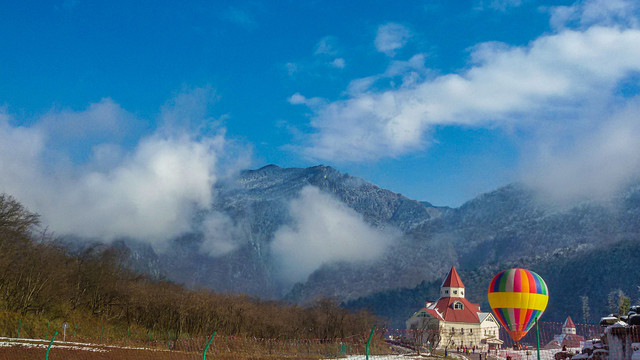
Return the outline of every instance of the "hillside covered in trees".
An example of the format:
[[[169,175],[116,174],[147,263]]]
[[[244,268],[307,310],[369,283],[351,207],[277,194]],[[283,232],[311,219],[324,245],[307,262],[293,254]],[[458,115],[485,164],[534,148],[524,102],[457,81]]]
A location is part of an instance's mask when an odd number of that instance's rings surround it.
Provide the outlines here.
[[[551,295],[542,320],[562,323],[570,315],[577,323],[593,324],[599,322],[600,318],[609,314],[618,314],[625,315],[631,304],[640,304],[640,297],[638,297],[640,271],[638,257],[640,250],[640,244],[634,237],[617,242],[609,247],[592,249],[585,251],[569,248],[560,249],[551,254],[540,256],[524,257],[515,261],[495,263],[469,270],[465,269],[460,270],[460,275],[466,287],[468,299],[481,305],[481,310],[490,311],[487,296],[487,288],[490,280],[500,270],[517,267],[523,267],[534,270],[545,279]],[[403,327],[408,315],[421,308],[426,300],[434,300],[438,298],[442,280],[429,282],[425,281],[413,288],[402,288],[381,292],[343,303],[346,308],[354,310],[366,309],[389,320],[392,327]]]
[[[126,264],[129,255],[117,248],[106,246],[88,246],[78,250],[71,250],[60,242],[40,224],[39,217],[9,195],[1,194],[0,199],[0,314],[7,319],[27,316],[51,320],[69,320],[108,324],[125,330],[134,327],[156,331],[207,335],[214,331],[222,334],[251,336],[267,338],[311,338],[320,339],[345,337],[365,332],[376,319],[367,312],[351,313],[329,300],[322,300],[306,307],[271,301],[262,301],[248,296],[217,294],[209,290],[191,290],[170,282],[152,279],[147,276],[134,273]]]

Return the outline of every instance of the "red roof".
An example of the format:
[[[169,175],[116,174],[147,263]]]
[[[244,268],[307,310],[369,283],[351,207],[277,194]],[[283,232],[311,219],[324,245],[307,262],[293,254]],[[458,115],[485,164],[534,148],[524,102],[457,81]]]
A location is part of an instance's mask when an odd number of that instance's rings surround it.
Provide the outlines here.
[[[451,287],[464,288],[464,285],[461,280],[454,266],[453,268],[453,265],[449,273],[443,283],[441,287]]]
[[[576,328],[576,327],[569,315],[563,325],[563,327],[568,328]]]
[[[443,320],[443,319],[440,313],[438,313],[435,309],[431,308],[424,308],[423,310],[425,311],[432,316],[437,319],[441,321]]]
[[[473,304],[471,303],[463,297],[454,297],[446,296],[440,298],[434,303],[426,302],[431,304],[423,310],[438,320],[450,322],[469,323],[481,323],[478,314],[480,312],[478,304]],[[450,271],[441,287],[465,288],[454,266]],[[454,309],[454,305],[458,302],[462,304],[462,309]]]
[[[584,337],[579,335],[567,334],[563,339],[560,345],[562,346],[566,345],[568,347],[580,347],[580,343],[585,341]]]
[[[449,297],[445,297],[439,299],[435,304],[426,309],[433,316],[432,310],[439,315],[436,318],[450,322],[479,323],[480,321],[478,315],[479,309],[473,304],[464,298]],[[463,304],[463,309],[454,309],[454,305],[457,301]]]

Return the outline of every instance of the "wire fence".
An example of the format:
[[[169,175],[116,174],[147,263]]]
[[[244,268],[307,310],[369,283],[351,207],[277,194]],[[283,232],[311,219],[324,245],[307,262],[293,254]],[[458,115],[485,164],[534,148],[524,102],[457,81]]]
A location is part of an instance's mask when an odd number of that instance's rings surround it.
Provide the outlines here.
[[[101,325],[86,325],[66,323],[66,330],[61,322],[44,322],[37,320],[37,324],[19,319],[13,329],[4,328],[4,337],[0,337],[0,359],[45,359],[49,350],[48,359],[83,360],[101,360],[156,359],[187,360],[202,359],[205,350],[207,359],[325,359],[340,358],[355,354],[365,354],[368,333],[341,338],[322,339],[306,338],[263,338],[251,336],[235,336],[223,334],[193,336],[189,334],[172,331],[157,331],[141,329],[129,329],[123,330]],[[387,354],[388,348],[380,332],[375,332],[370,354]],[[56,337],[49,349],[49,343],[56,331]]]
[[[59,332],[50,350],[49,360],[109,360],[148,359],[189,360],[202,359],[204,350],[211,339],[206,358],[211,359],[329,359],[365,354],[368,333],[343,338],[329,339],[309,339],[265,338],[216,334],[212,339],[208,336],[192,336],[169,331],[165,332],[138,329],[118,332],[102,327],[94,329],[85,329],[75,324],[68,324],[65,340],[60,327],[50,325],[42,331]],[[466,329],[463,325],[458,329],[441,333],[436,330],[376,329],[370,349],[370,355],[395,354],[415,354],[454,358],[510,360],[533,360],[538,358],[537,338],[535,328],[518,342],[513,342],[503,328],[496,335],[471,328],[470,323]],[[622,325],[604,326],[589,324],[575,324],[575,330],[563,328],[563,323],[539,322],[540,359],[549,360],[574,359],[597,359],[628,360],[640,358],[640,327]],[[0,337],[0,359],[45,359],[50,340],[44,337],[27,337],[19,336]],[[397,359],[407,358],[403,355]]]
[[[205,354],[208,359],[278,359],[282,358],[301,359],[339,358],[358,353],[364,354],[364,344],[357,342],[347,342],[343,340],[324,340],[320,341],[283,339],[265,339],[245,338],[226,336],[216,336]],[[49,359],[82,360],[97,360],[156,359],[187,360],[202,359],[207,340],[203,338],[194,338],[187,341],[176,341],[170,348],[137,346],[142,344],[131,344],[127,346],[97,344],[55,341]],[[2,338],[0,342],[0,359],[44,359],[48,343],[43,340],[25,340]]]
[[[437,329],[384,329],[384,335],[388,343],[410,349],[416,353],[431,354],[437,356],[463,357],[471,359],[492,359],[533,360],[538,358],[538,347],[535,327],[517,343],[512,340],[505,329],[501,328],[497,336],[468,325],[441,332]],[[574,328],[563,328],[563,323],[549,322],[540,322],[538,328],[540,347],[539,353],[540,359],[549,360],[574,359],[590,359],[633,360],[640,359],[640,326],[630,326],[619,323],[615,325],[605,326],[590,324],[576,324]]]

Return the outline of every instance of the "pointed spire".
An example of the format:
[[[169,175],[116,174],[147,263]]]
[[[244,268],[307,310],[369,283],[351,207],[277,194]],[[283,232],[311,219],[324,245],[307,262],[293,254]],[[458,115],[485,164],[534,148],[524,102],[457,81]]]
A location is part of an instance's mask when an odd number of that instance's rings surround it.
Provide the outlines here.
[[[576,327],[572,320],[570,316],[568,316],[564,323],[562,327],[562,334],[573,335],[577,334],[576,333]]]
[[[461,280],[454,266],[452,266],[450,271],[448,275],[441,286],[442,288],[447,287],[464,288],[464,285]]]
[[[564,328],[576,328],[576,327],[572,320],[570,316],[568,316],[564,324],[563,325]]]

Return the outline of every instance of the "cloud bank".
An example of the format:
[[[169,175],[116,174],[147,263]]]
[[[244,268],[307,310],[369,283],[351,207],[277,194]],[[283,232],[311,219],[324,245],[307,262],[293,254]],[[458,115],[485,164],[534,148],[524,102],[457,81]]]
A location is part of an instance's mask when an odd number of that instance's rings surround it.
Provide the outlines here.
[[[472,54],[475,65],[462,74],[446,74],[423,82],[404,84],[398,88],[379,92],[363,88],[349,99],[332,102],[318,109],[310,124],[317,130],[311,137],[311,145],[305,149],[308,154],[319,159],[372,160],[388,156],[396,156],[422,149],[426,144],[424,135],[433,127],[439,125],[467,125],[484,126],[493,124],[506,125],[538,117],[543,122],[547,113],[568,111],[589,105],[594,98],[601,101],[610,96],[616,85],[634,71],[640,71],[640,30],[633,29],[623,30],[595,26],[584,32],[568,31],[540,38],[527,47],[509,47],[503,44],[488,43],[479,45]]]
[[[201,251],[213,257],[219,257],[233,252],[246,242],[248,234],[244,232],[241,226],[235,223],[232,218],[223,212],[215,211],[210,211],[198,228],[204,235],[203,241],[200,246]]]
[[[636,139],[640,139],[640,98],[634,98],[606,118],[593,130],[580,135],[569,148],[551,137],[546,142],[542,141],[536,156],[530,159],[523,176],[523,181],[536,189],[543,195],[542,199],[552,199],[556,202],[567,203],[583,200],[605,200],[615,192],[640,179],[640,142]]]
[[[568,27],[574,27],[584,29],[595,25],[600,26],[633,28],[638,26],[638,15],[640,15],[640,6],[637,2],[625,0],[592,0],[575,3],[569,6],[561,6],[550,8],[551,15],[550,24],[556,29],[562,30]]]
[[[0,112],[0,191],[13,195],[30,208],[42,215],[44,223],[58,234],[69,234],[106,241],[127,236],[146,241],[161,250],[171,238],[192,230],[194,212],[209,209],[214,199],[213,186],[219,178],[228,145],[223,129],[204,135],[185,129],[180,130],[175,126],[185,115],[199,113],[211,94],[197,90],[180,94],[163,108],[161,116],[173,123],[143,137],[131,149],[112,142],[134,116],[109,99],[104,99],[82,111],[63,110],[50,112],[39,118],[29,127],[11,125],[13,118],[6,110]],[[64,139],[80,138],[93,149],[92,155],[82,163],[68,157],[71,142],[64,146]],[[200,118],[201,123],[212,119]],[[216,219],[206,219],[207,224]],[[181,120],[197,121],[193,118]]]
[[[270,249],[280,265],[279,269],[279,275],[283,281],[290,284],[306,280],[311,273],[325,264],[344,261],[354,263],[369,261],[379,258],[397,235],[394,231],[385,231],[373,228],[364,221],[360,214],[329,195],[312,186],[307,186],[301,190],[300,195],[289,203],[289,211],[292,218],[291,224],[283,226],[276,232]]]
[[[345,93],[345,98],[333,101],[296,101],[309,106],[313,113],[310,123],[312,130],[300,150],[310,158],[341,162],[367,162],[389,157],[396,158],[427,149],[431,143],[434,129],[445,126],[482,127],[523,135],[528,158],[523,173],[537,172],[540,178],[578,181],[590,174],[578,171],[595,168],[594,160],[602,157],[570,157],[582,163],[573,165],[574,171],[560,176],[557,165],[545,167],[545,158],[577,152],[581,143],[613,136],[609,128],[620,122],[610,115],[634,100],[633,95],[622,84],[632,84],[627,88],[637,87],[640,68],[640,29],[638,25],[638,6],[630,1],[617,0],[612,2],[593,0],[566,7],[548,9],[555,32],[542,35],[523,47],[491,42],[479,44],[470,49],[469,67],[454,73],[439,74],[424,67],[424,57],[417,55],[403,65],[394,60],[385,73],[354,80]],[[406,36],[391,36],[401,31],[391,31],[388,24],[380,27],[375,43],[379,51],[392,51],[402,46]],[[629,160],[634,159],[635,147],[627,146],[617,152]],[[629,170],[613,169],[616,178],[630,177]],[[550,180],[544,187],[562,186]],[[570,147],[558,154],[547,151]],[[302,94],[296,94],[297,99],[308,99]],[[590,151],[605,151],[603,147]],[[636,168],[635,162],[626,168]],[[536,176],[524,176],[530,180]]]

